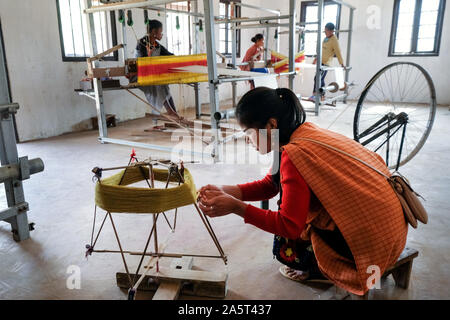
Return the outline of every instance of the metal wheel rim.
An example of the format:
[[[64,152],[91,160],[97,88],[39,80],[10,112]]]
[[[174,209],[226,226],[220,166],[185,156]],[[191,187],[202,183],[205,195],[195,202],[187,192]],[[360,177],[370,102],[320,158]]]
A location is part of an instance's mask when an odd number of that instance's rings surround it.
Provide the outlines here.
[[[389,70],[400,65],[405,65],[413,68],[417,68],[419,72],[425,79],[430,95],[430,100],[428,117],[426,129],[423,133],[420,139],[413,150],[409,152],[407,156],[402,158],[399,166],[403,166],[413,158],[422,148],[429,136],[434,122],[436,111],[436,91],[431,77],[424,68],[417,64],[409,62],[395,62],[383,68],[375,74],[366,86],[361,95],[358,102],[355,114],[353,132],[354,130],[354,139],[359,142],[360,128],[360,119],[365,100],[371,88],[375,85],[376,81],[380,78]],[[396,167],[396,165],[390,165],[389,168],[392,169]],[[391,104],[395,105],[392,101]]]

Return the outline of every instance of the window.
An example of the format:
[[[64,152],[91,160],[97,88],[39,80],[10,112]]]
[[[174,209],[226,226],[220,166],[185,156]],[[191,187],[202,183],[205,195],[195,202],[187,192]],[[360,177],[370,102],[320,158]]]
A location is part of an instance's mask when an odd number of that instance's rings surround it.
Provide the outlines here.
[[[446,0],[395,0],[391,36],[389,56],[413,56],[430,55],[434,56],[439,55],[439,51],[443,20],[445,5]]]
[[[232,33],[231,24],[220,24],[219,36],[220,52],[226,56],[231,56],[232,52]],[[231,6],[229,0],[220,0],[219,7],[219,16],[225,18],[233,17],[236,18],[241,18],[241,10],[240,6]],[[236,56],[240,58],[241,42],[240,38],[241,34],[240,29],[235,30],[236,34]],[[230,10],[234,7],[236,11],[234,15]]]
[[[172,12],[168,11],[166,17],[167,42],[168,46],[168,50],[176,55],[189,55],[191,52],[191,20],[189,15],[180,13]],[[185,1],[165,5],[167,9],[189,12],[190,10],[190,1]]]
[[[84,14],[85,4],[85,0],[57,0],[57,5],[58,17],[61,45],[62,57],[63,61],[85,61],[86,58],[93,55],[90,49],[88,30],[87,23],[88,16]],[[117,35],[115,21],[115,16],[113,11],[109,12],[98,12],[93,14],[97,49],[98,53],[103,52],[117,44]],[[115,52],[105,57],[105,60],[118,60],[118,53]],[[99,5],[98,0],[93,0],[91,5]]]
[[[305,34],[303,44],[303,51],[304,49],[307,56],[315,56],[317,53],[317,32],[318,26],[317,22],[318,12],[318,5],[317,1],[305,1],[301,3],[301,16],[300,22],[305,25]],[[334,1],[326,1],[324,5],[323,22],[324,27],[326,23],[332,22],[336,26],[336,30],[339,30],[341,10],[341,5],[333,2]],[[339,34],[337,31],[336,33],[337,37]],[[324,35],[322,32],[322,39]]]

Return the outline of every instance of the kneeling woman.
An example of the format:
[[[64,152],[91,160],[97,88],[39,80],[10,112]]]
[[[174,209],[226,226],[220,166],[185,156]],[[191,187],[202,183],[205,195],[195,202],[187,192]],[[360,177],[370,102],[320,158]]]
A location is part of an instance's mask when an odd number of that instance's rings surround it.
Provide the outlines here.
[[[296,281],[302,281],[325,277],[340,287],[358,295],[363,295],[373,284],[374,272],[381,274],[396,261],[405,246],[407,231],[407,225],[400,202],[384,177],[352,157],[362,160],[389,176],[389,171],[381,157],[354,141],[344,136],[321,128],[305,121],[305,113],[296,95],[288,89],[272,89],[261,87],[248,92],[240,101],[236,110],[236,117],[252,143],[260,153],[273,152],[280,159],[278,168],[275,164],[270,173],[262,180],[234,186],[206,186],[200,189],[199,204],[203,212],[212,218],[234,213],[244,218],[244,221],[275,235],[274,253],[283,264],[279,271],[285,276]],[[243,202],[270,199],[279,193],[280,198],[278,211],[263,210]],[[272,140],[273,132],[278,132],[279,144]]]

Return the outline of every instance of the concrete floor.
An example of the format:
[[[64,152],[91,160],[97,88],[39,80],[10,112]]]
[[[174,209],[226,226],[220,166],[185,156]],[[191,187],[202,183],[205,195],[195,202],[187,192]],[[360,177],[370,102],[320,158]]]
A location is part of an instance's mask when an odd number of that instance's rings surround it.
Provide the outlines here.
[[[97,142],[97,131],[88,131],[19,145],[19,153],[30,158],[41,157],[45,164],[45,171],[32,177],[24,183],[26,201],[30,204],[29,220],[36,223],[36,230],[32,232],[31,239],[18,243],[13,241],[8,224],[0,221],[0,299],[126,299],[126,292],[115,286],[115,272],[123,269],[120,255],[96,254],[86,259],[84,245],[89,244],[94,205],[94,186],[91,169],[96,166],[105,167],[127,164],[130,148],[111,144],[102,145]],[[401,170],[411,181],[416,190],[428,200],[424,203],[430,215],[429,224],[410,231],[407,245],[419,250],[420,254],[414,263],[411,284],[408,290],[396,289],[390,277],[384,282],[381,290],[375,290],[371,296],[376,299],[450,299],[450,222],[447,215],[450,209],[450,200],[448,189],[450,182],[447,165],[450,161],[450,146],[448,139],[450,132],[450,112],[447,107],[440,107],[436,119],[435,126],[427,143],[420,153]],[[272,256],[271,249],[273,236],[243,222],[241,218],[231,215],[212,220],[213,227],[229,259],[229,265],[225,268],[222,262],[205,259],[194,259],[194,267],[198,269],[227,271],[229,275],[227,299],[320,299],[328,286],[304,285],[284,279],[277,271],[280,265]],[[176,232],[166,251],[216,254],[215,249],[193,208],[184,206],[179,213]],[[209,183],[224,184],[234,184],[254,180],[264,176],[257,165],[230,165],[188,164],[198,187]],[[116,215],[115,219],[124,247],[131,250],[141,250],[151,223],[151,216]],[[309,115],[308,120],[341,133],[351,136],[353,115],[355,106],[353,104],[322,112],[320,117]],[[149,126],[148,118],[129,122],[111,130],[111,136],[130,136]],[[117,249],[111,227],[108,222],[96,248]],[[81,288],[70,290],[65,284],[74,265],[81,270]],[[154,142],[169,141],[162,133],[133,137],[141,140],[148,136]],[[141,158],[167,156],[163,154],[137,149],[137,153]],[[161,224],[160,238],[164,238],[169,229]],[[137,297],[143,299],[151,298],[150,294],[142,294]],[[271,202],[271,208],[275,209],[276,199]]]

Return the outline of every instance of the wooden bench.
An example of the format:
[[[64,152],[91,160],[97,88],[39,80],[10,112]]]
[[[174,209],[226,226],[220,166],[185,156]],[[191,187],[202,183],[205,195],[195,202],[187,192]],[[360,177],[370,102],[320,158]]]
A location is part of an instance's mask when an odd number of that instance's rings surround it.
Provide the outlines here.
[[[405,248],[395,264],[386,270],[382,277],[382,278],[386,278],[390,274],[392,274],[395,281],[397,287],[400,287],[404,289],[408,289],[412,270],[413,261],[419,254],[417,250],[410,248]]]
[[[382,276],[382,280],[391,274],[392,274],[396,286],[404,289],[408,289],[410,281],[413,263],[413,261],[419,254],[417,250],[410,248],[405,248],[399,257],[396,263],[392,266],[387,269]],[[350,296],[351,299],[358,300],[368,300],[369,296],[369,291],[364,296],[360,296],[350,293],[344,290],[334,286],[328,290],[324,296],[328,298],[344,299]]]

